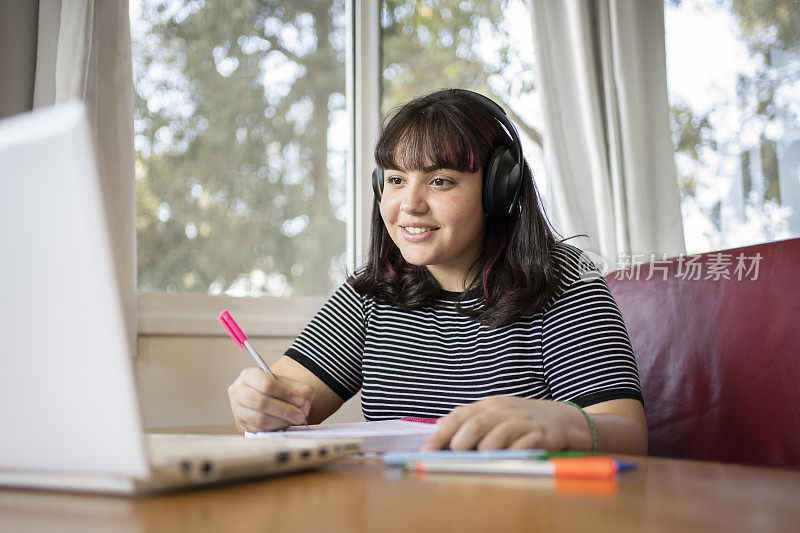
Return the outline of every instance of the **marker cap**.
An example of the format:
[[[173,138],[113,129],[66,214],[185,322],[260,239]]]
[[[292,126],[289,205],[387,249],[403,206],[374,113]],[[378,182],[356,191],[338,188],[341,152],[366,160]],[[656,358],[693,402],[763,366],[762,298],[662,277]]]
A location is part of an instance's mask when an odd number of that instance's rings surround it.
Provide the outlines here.
[[[609,479],[613,478],[616,472],[616,463],[612,458],[606,457],[556,457],[548,460],[554,465],[554,475],[559,478]]]
[[[247,340],[246,336],[226,309],[219,316],[219,321],[223,326],[231,337],[238,345],[240,349],[243,349],[243,343]]]

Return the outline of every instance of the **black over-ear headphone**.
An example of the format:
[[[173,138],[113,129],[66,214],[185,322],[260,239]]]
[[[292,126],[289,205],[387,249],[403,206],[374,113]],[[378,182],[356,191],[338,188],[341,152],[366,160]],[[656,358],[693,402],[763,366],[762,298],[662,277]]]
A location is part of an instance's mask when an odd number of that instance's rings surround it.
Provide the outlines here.
[[[495,148],[484,169],[482,202],[484,210],[488,215],[506,215],[511,213],[520,193],[522,182],[523,156],[520,139],[516,129],[501,106],[492,100],[478,93],[463,89],[453,89],[465,95],[489,112],[504,128],[508,133],[513,145],[513,149],[505,145],[501,145]],[[376,166],[372,173],[372,187],[376,198],[380,203],[384,185],[384,170]]]

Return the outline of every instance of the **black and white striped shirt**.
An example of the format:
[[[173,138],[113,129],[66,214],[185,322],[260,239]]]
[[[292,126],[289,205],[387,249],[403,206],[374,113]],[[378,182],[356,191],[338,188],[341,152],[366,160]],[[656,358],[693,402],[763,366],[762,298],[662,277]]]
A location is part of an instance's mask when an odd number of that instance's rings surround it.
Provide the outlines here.
[[[623,319],[603,277],[596,270],[588,274],[579,249],[560,242],[552,251],[561,273],[558,291],[543,309],[512,324],[491,330],[474,319],[457,314],[454,302],[459,293],[443,291],[433,307],[409,311],[358,294],[348,282],[340,285],[285,353],[313,373],[345,401],[362,389],[362,410],[367,421],[404,417],[442,417],[455,407],[495,395],[510,395],[535,399],[570,400],[583,407],[612,399],[631,398],[642,401],[636,364]],[[481,296],[462,303],[465,308],[484,304]]]

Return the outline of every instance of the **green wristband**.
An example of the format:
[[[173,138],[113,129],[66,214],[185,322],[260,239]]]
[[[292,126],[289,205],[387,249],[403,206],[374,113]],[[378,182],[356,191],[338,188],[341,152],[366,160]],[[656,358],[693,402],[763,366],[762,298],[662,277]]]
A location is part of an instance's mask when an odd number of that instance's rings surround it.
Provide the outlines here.
[[[579,410],[584,416],[588,422],[590,426],[592,432],[593,438],[593,443],[592,452],[596,452],[598,445],[598,438],[596,428],[593,421],[589,415],[579,406],[573,402],[569,401],[561,401],[564,403],[573,406]]]

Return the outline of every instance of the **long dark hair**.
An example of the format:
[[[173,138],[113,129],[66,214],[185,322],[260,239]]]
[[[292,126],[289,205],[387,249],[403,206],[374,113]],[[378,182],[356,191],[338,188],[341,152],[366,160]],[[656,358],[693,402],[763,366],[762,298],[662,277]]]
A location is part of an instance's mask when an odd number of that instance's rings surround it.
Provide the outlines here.
[[[558,282],[558,272],[550,253],[555,241],[554,233],[543,212],[529,166],[525,161],[523,182],[518,203],[510,215],[487,217],[482,252],[464,274],[464,284],[469,273],[478,269],[480,273],[455,302],[457,311],[493,328],[511,324],[525,315],[542,309],[554,293]],[[511,146],[509,136],[500,124],[488,111],[458,90],[444,89],[413,100],[399,108],[383,125],[381,135],[375,149],[375,161],[381,169],[395,168],[407,171],[448,168],[463,172],[476,172],[484,167],[494,148],[503,144]],[[425,267],[408,264],[389,235],[380,213],[380,203],[373,201],[369,258],[365,270],[357,276],[349,276],[348,281],[358,293],[410,310],[432,306],[441,294],[439,285]],[[465,299],[483,295],[485,303],[479,306],[461,306]]]

